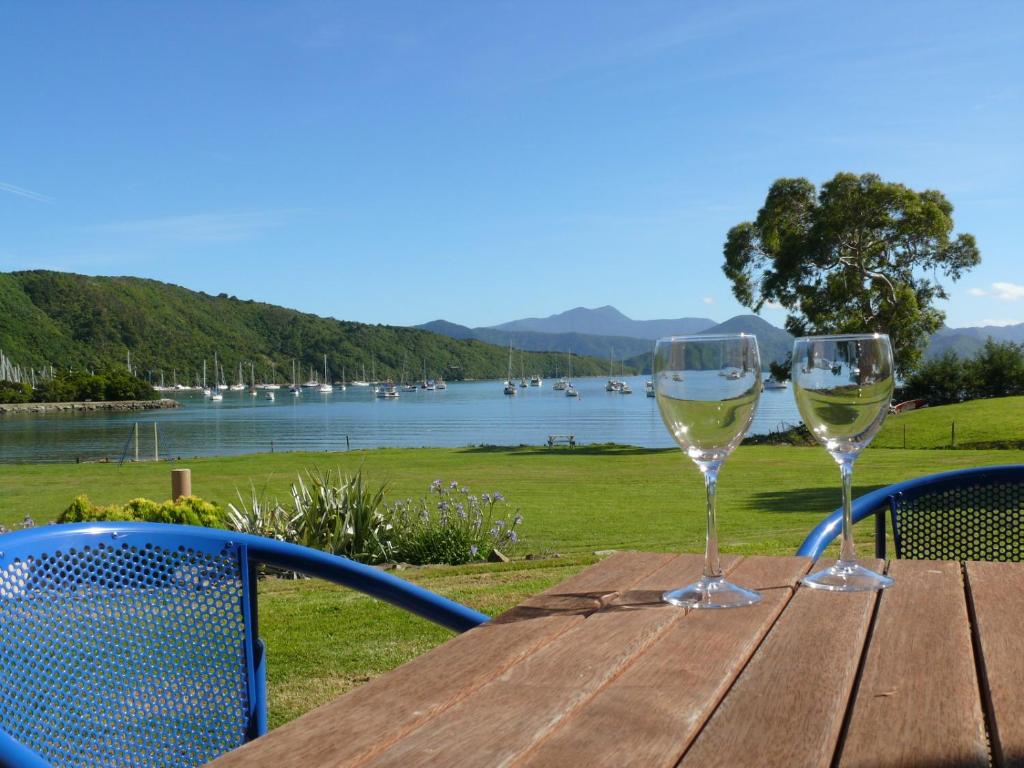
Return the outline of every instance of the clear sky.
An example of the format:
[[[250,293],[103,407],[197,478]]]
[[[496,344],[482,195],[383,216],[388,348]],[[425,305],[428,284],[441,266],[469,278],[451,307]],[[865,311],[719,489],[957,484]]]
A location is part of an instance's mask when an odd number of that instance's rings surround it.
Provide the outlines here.
[[[406,325],[441,318],[469,325],[486,325],[583,306],[613,305],[635,319],[705,315],[722,321],[740,311],[720,270],[724,237],[730,226],[755,216],[773,179],[803,175],[819,184],[841,170],[879,173],[885,179],[943,191],[955,205],[956,227],[977,236],[984,263],[951,289],[949,325],[1024,322],[1024,2],[568,2],[268,2],[0,2],[0,271],[35,268],[143,276],[352,320]]]

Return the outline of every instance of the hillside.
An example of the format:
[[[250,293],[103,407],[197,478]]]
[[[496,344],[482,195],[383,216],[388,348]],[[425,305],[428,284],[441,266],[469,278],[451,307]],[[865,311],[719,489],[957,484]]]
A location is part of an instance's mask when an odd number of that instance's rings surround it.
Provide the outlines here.
[[[224,364],[230,380],[239,365],[255,364],[258,376],[267,376],[271,365],[289,378],[293,358],[304,369],[322,369],[324,353],[334,378],[375,370],[378,377],[400,378],[405,367],[410,377],[443,375],[448,378],[493,378],[505,375],[508,350],[476,340],[458,340],[422,330],[342,321],[225,295],[213,296],[157,281],[128,277],[94,277],[47,271],[0,273],[0,347],[14,362],[25,367],[98,367],[123,365],[130,350],[133,365],[142,376],[164,372],[168,384],[175,369],[181,382],[194,380],[206,359],[211,370],[215,351]],[[528,352],[525,356],[525,371],[549,376],[566,367],[564,354]],[[606,373],[607,360],[581,357],[572,362],[578,376]]]
[[[925,408],[887,417],[882,429],[872,442],[872,448],[952,448],[955,433],[956,447],[962,449],[1019,448],[1024,446],[1024,396],[972,400],[957,404]]]
[[[948,351],[952,351],[962,358],[974,357],[981,350],[989,336],[998,342],[1007,342],[1024,343],[1024,323],[1007,326],[992,326],[957,328],[943,327],[933,335],[925,352],[925,359],[937,357]]]
[[[610,355],[619,360],[648,352],[653,344],[648,340],[619,336],[606,336],[578,333],[548,333],[533,331],[510,331],[487,327],[471,328],[442,320],[438,320],[415,327],[459,339],[471,338],[506,347],[510,342],[515,348],[537,351],[566,352],[570,350],[575,354],[595,356],[607,360]]]

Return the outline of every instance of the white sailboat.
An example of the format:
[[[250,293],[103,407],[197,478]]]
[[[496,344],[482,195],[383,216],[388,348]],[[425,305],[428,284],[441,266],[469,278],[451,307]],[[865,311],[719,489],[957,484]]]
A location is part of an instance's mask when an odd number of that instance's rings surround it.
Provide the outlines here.
[[[324,357],[324,380],[320,385],[318,389],[319,392],[325,394],[333,392],[333,387],[330,382],[327,366],[327,357],[325,352]]]
[[[579,394],[571,380],[571,370],[572,354],[570,349],[569,356],[569,369],[568,376],[566,380],[565,397],[579,398]]]
[[[242,364],[243,363],[239,362],[238,367],[238,378],[236,383],[231,385],[229,389],[232,391],[244,391],[246,388],[243,377],[242,368]]]
[[[369,387],[370,385],[369,381],[366,380],[365,371],[365,364],[363,364],[362,369],[362,379],[352,381],[351,385],[355,387]]]
[[[510,396],[516,396],[518,391],[512,380],[511,374],[512,356],[512,348],[511,341],[509,345],[508,366],[507,378],[504,383],[503,394]]]
[[[301,393],[301,388],[298,384],[296,374],[296,367],[294,357],[292,363],[292,376],[291,383],[289,390],[293,396],[299,396]]]

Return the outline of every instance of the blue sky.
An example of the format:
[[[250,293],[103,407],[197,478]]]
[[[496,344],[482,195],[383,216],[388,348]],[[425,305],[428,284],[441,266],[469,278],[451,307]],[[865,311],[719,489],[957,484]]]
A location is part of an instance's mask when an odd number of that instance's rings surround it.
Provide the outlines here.
[[[728,227],[755,216],[774,178],[803,175],[819,184],[841,170],[873,172],[916,188],[940,188],[954,204],[957,229],[977,236],[984,263],[951,289],[947,321],[953,326],[1024,321],[1024,3],[616,2],[337,2],[5,3],[0,11],[0,270],[50,268],[93,274],[132,274],[365,322],[415,324],[440,317],[473,326],[610,303],[636,319],[703,315],[723,320],[741,311],[719,267]],[[764,317],[781,325],[782,313],[769,310]]]

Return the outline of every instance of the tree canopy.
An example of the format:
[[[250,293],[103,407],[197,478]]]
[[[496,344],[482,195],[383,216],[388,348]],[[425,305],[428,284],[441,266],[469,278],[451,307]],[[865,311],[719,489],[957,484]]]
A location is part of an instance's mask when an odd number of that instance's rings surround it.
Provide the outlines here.
[[[781,178],[773,184],[754,222],[744,222],[731,228],[725,241],[723,270],[733,285],[733,293],[740,302],[757,312],[770,303],[788,309],[786,328],[795,335],[870,332],[890,334],[898,369],[902,374],[914,369],[929,338],[942,324],[945,316],[934,304],[949,297],[939,279],[942,275],[954,282],[981,260],[974,236],[962,232],[953,239],[953,206],[940,191],[928,190],[918,192],[898,183],[885,182],[876,174],[839,173],[818,190],[805,178]]]

